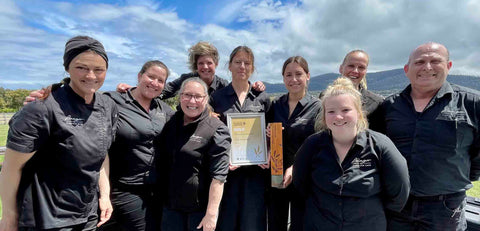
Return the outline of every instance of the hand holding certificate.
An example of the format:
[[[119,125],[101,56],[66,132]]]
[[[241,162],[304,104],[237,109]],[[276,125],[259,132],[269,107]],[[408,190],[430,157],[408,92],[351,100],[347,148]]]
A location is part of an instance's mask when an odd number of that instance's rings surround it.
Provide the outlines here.
[[[227,115],[227,124],[229,128],[232,139],[230,158],[231,165],[252,165],[267,164],[268,162],[266,146],[265,127],[265,118],[264,113],[231,113]]]

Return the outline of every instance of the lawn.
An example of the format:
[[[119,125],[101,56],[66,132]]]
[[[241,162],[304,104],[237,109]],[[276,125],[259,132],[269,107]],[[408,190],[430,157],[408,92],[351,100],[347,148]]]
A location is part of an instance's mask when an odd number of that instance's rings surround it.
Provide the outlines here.
[[[5,146],[6,144],[7,135],[8,129],[8,125],[0,125],[0,146]]]

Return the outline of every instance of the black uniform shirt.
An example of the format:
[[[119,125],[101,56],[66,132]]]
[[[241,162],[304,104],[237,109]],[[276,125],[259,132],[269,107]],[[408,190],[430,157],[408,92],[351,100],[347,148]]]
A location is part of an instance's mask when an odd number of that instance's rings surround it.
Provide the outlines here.
[[[290,117],[289,116],[288,93],[278,98],[273,101],[271,109],[268,114],[267,122],[281,122],[284,129],[282,133],[283,141],[283,162],[284,170],[293,165],[295,154],[308,136],[314,133],[314,126],[316,117],[320,111],[321,107],[320,101],[316,98],[307,93],[297,104]]]
[[[24,166],[17,196],[17,202],[19,218],[19,227],[34,227],[38,229],[46,229],[69,226],[87,222],[87,218],[97,212],[98,200],[97,194],[99,171],[113,139],[117,113],[116,105],[110,98],[99,93],[95,93],[93,104],[85,105],[85,100],[76,94],[69,86],[65,85],[51,93],[46,99],[33,102],[26,105],[10,120],[10,128],[8,136],[7,147],[13,150],[24,153],[36,152],[30,160]]]
[[[166,205],[171,209],[187,212],[205,211],[207,207],[208,201],[209,189],[212,179],[216,179],[224,183],[228,174],[229,156],[231,139],[227,128],[221,121],[214,117],[209,116],[209,112],[205,110],[198,119],[184,126],[184,113],[179,109],[166,125],[161,135],[156,142],[161,148],[158,153],[158,159],[157,164],[160,175],[164,181],[160,182],[162,185],[166,184],[168,189],[166,201]]]
[[[379,105],[383,102],[384,98],[381,96],[372,92],[361,87],[360,88],[359,90],[361,94],[362,108],[366,113],[365,116],[367,116],[369,115],[378,108]]]
[[[412,89],[410,85],[402,92],[388,97],[378,110],[373,115],[372,128],[383,132],[390,137],[407,161],[409,169],[412,194],[418,196],[428,196],[446,194],[464,191],[472,187],[470,180],[475,181],[480,177],[480,92],[445,82],[422,112],[416,112],[410,93]]]
[[[167,99],[175,96],[179,90],[183,82],[188,79],[194,77],[199,77],[198,73],[194,72],[196,73],[189,73],[183,74],[178,78],[166,84],[162,93],[160,96],[161,99]],[[218,90],[227,86],[229,82],[226,80],[222,78],[215,75],[211,84],[208,89],[208,92],[210,96],[214,91]]]
[[[126,93],[110,92],[104,93],[109,96],[118,104],[119,116],[117,127],[116,138],[109,151],[110,163],[110,179],[113,186],[118,184],[127,185],[142,185],[146,183],[145,181],[150,174],[151,167],[153,166],[153,159],[155,152],[153,143],[155,138],[160,134],[166,122],[174,112],[167,104],[158,99],[152,100],[148,113],[133,97],[131,91],[136,88],[131,88]]]
[[[261,112],[265,113],[269,111],[271,104],[268,94],[264,92],[260,92],[252,89],[250,83],[250,88],[244,101],[243,105],[241,105],[231,83],[225,87],[217,91],[210,97],[210,104],[216,113],[220,114],[220,119],[227,125],[227,113],[246,113],[250,112],[261,113]]]
[[[361,217],[360,222],[366,222],[370,219],[376,219],[376,217],[365,217],[366,212],[371,213],[383,213],[384,207],[399,212],[403,207],[407,200],[409,192],[408,172],[406,162],[394,145],[385,135],[369,130],[359,133],[356,140],[348,152],[343,162],[339,164],[339,159],[334,146],[332,138],[328,131],[321,132],[308,137],[297,153],[293,173],[293,183],[297,190],[312,201],[320,213],[339,224],[343,222],[353,222]],[[384,197],[382,205],[382,194]]]

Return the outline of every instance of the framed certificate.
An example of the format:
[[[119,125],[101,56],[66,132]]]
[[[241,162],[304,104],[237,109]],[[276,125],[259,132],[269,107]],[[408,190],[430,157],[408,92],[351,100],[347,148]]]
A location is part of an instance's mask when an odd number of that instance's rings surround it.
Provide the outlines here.
[[[230,161],[232,165],[255,165],[268,163],[267,155],[265,125],[265,117],[264,113],[229,113],[227,116],[227,123],[232,139],[230,155]]]

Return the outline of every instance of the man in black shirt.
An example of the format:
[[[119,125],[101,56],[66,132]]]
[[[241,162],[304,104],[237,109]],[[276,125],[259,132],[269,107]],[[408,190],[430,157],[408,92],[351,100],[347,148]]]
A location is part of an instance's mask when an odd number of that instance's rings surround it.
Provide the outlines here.
[[[378,110],[374,113],[372,121],[372,128],[384,132],[390,137],[407,161],[410,176],[411,188],[410,196],[406,206],[400,213],[392,212],[389,218],[388,230],[466,230],[465,211],[465,191],[472,187],[471,181],[477,181],[480,175],[480,134],[479,130],[480,116],[480,93],[474,90],[448,83],[446,79],[449,71],[452,66],[447,48],[441,44],[430,42],[420,46],[412,52],[407,63],[404,67],[405,72],[411,83],[406,89],[399,93],[388,97]]]

